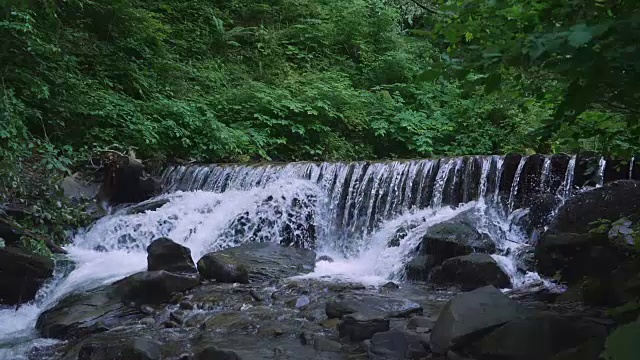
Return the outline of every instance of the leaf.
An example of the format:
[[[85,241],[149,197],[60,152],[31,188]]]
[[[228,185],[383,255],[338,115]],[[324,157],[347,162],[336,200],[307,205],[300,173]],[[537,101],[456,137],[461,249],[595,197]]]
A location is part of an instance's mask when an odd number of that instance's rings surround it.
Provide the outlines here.
[[[568,41],[570,45],[576,48],[584,45],[590,42],[593,38],[592,34],[591,29],[584,24],[579,24],[572,27],[572,31],[568,37]]]
[[[498,72],[496,72],[491,74],[486,78],[485,83],[485,89],[484,89],[486,94],[489,94],[499,89],[501,85],[502,79],[502,75]]]
[[[416,81],[419,82],[432,82],[439,78],[441,72],[433,69],[429,69],[424,71],[417,76]]]
[[[637,321],[623,326],[617,329],[606,339],[605,346],[605,350],[601,356],[608,360],[636,360],[639,353],[640,355],[640,342],[637,340],[640,339],[640,322]]]

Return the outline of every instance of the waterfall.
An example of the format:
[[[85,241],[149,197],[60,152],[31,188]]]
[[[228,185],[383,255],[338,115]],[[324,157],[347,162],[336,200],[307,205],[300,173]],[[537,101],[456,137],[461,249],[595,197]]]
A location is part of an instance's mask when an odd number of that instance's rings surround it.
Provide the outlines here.
[[[629,179],[633,179],[633,174],[635,159],[635,157],[632,157],[630,162],[629,169]]]
[[[604,184],[604,174],[606,166],[606,161],[604,157],[601,157],[599,160],[598,169],[597,173],[598,179],[597,187],[602,187]]]
[[[315,249],[318,255],[327,254],[334,258],[334,263],[319,263],[315,272],[305,276],[339,278],[377,285],[390,279],[402,281],[405,264],[412,258],[424,232],[431,225],[447,220],[466,211],[472,211],[478,219],[478,230],[492,235],[499,252],[493,256],[519,286],[537,277],[534,273],[521,274],[515,265],[515,250],[530,244],[529,236],[521,231],[515,221],[528,211],[519,207],[525,194],[528,198],[551,191],[566,200],[571,196],[574,185],[577,157],[548,156],[535,161],[533,157],[509,158],[498,155],[380,162],[307,162],[256,164],[198,164],[169,166],[162,172],[163,194],[142,204],[150,210],[137,211],[136,206],[121,208],[78,234],[66,248],[74,265],[73,270],[57,274],[39,294],[35,301],[18,309],[0,309],[0,344],[13,344],[9,353],[0,351],[0,357],[23,359],[14,353],[28,340],[39,341],[33,329],[35,320],[42,311],[69,293],[109,283],[146,268],[146,247],[157,237],[168,237],[190,248],[195,261],[205,253],[249,242],[276,242]],[[401,226],[409,229],[398,247],[388,247],[388,240]],[[601,158],[598,185],[604,184],[604,162]],[[628,173],[633,173],[633,160]]]
[[[508,205],[509,212],[513,212],[515,204],[516,196],[518,192],[518,188],[522,171],[527,160],[527,157],[524,156],[521,158],[515,173],[514,179],[512,182],[509,196]]]

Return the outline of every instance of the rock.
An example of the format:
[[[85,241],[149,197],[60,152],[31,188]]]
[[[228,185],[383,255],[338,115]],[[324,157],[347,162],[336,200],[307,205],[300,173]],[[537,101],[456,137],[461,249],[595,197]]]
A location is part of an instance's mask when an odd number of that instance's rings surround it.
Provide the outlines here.
[[[399,285],[395,283],[390,281],[381,286],[381,288],[389,290],[392,290],[399,289]]]
[[[335,260],[331,257],[327,255],[323,255],[317,258],[316,262],[325,261],[331,263],[335,262],[333,261]]]
[[[529,317],[513,320],[501,326],[478,342],[475,353],[481,358],[489,358],[517,360],[531,360],[548,359],[559,352],[576,347],[594,337],[605,339],[607,332],[606,327],[597,324],[584,321],[579,321],[551,313],[541,313]]]
[[[311,250],[292,247],[283,246],[276,243],[269,242],[267,243],[255,243],[245,244],[235,247],[225,249],[211,254],[220,254],[225,256],[230,259],[233,263],[246,267],[250,282],[265,282],[289,277],[313,271],[315,267],[315,252]]]
[[[490,253],[495,251],[495,245],[491,239],[477,231],[471,221],[467,219],[471,216],[466,212],[449,221],[437,224],[429,228],[423,238],[422,243],[425,253],[434,257],[434,265],[439,265],[445,260],[453,257],[466,255],[476,252]]]
[[[219,282],[228,283],[249,283],[249,273],[247,267],[243,264],[237,262],[230,256],[218,253],[209,253],[204,256],[198,261],[197,266],[199,273],[206,279],[214,279]]]
[[[104,162],[105,166],[104,179],[97,196],[99,200],[108,202],[113,205],[128,203],[138,203],[147,200],[160,193],[162,188],[160,182],[147,174],[143,164],[140,160],[127,156],[117,155],[113,153],[108,153]]]
[[[338,342],[331,340],[321,336],[315,336],[313,342],[313,346],[315,350],[329,352],[338,352],[342,351],[342,345]]]
[[[453,351],[448,351],[446,355],[446,359],[449,360],[474,360],[469,358],[468,358],[457,353]]]
[[[368,352],[369,358],[373,360],[406,359],[419,359],[427,356],[429,352],[423,344],[419,335],[412,333],[401,331],[389,331],[385,332],[378,332],[372,336]]]
[[[606,184],[603,186],[592,190],[579,193],[567,200],[558,210],[557,215],[549,226],[548,232],[553,234],[562,233],[587,233],[593,226],[589,224],[602,219],[613,221],[617,220],[623,217],[632,215],[640,212],[640,182],[632,180],[620,180]]]
[[[14,247],[7,246],[0,249],[0,304],[7,305],[14,305],[24,303],[33,300],[37,292],[47,279],[52,276],[54,268],[54,263],[50,258],[26,252]]]
[[[177,274],[168,272],[163,270],[155,271],[140,272],[129,276],[115,283],[115,290],[122,300],[139,304],[159,304],[168,301],[172,297],[174,293],[181,292],[194,288],[200,284],[200,277],[196,274]]]
[[[105,331],[118,326],[129,323],[136,323],[146,315],[134,309],[129,308],[123,305],[120,298],[115,292],[113,286],[106,286],[81,294],[73,294],[64,298],[57,304],[44,312],[39,316],[35,327],[43,337],[61,339],[68,339]]]
[[[166,204],[170,202],[170,200],[166,198],[154,198],[156,199],[151,199],[134,205],[127,208],[125,212],[130,215],[145,213],[149,211],[155,211],[157,210]]]
[[[536,247],[535,256],[537,263],[536,269],[541,275],[554,276],[559,272],[562,276],[562,280],[569,283],[574,283],[586,276],[593,277],[607,276],[616,268],[618,264],[626,262],[629,258],[628,249],[617,246],[601,235],[585,233],[546,233],[541,238]]]
[[[182,273],[196,273],[197,271],[194,263],[191,257],[191,253],[190,249],[182,245],[178,244],[167,238],[160,238],[153,241],[147,248],[148,271],[164,270],[169,272]]]
[[[310,299],[308,296],[304,295],[302,295],[296,300],[295,304],[295,308],[298,309],[303,308],[309,305],[310,303]]]
[[[357,312],[354,308],[347,303],[343,301],[331,301],[326,303],[325,310],[326,314],[328,318],[337,318],[341,319],[343,316]]]
[[[492,286],[487,286],[457,295],[447,303],[437,319],[431,334],[431,346],[433,351],[442,354],[450,349],[469,344],[499,326],[503,324],[516,319],[524,315],[526,311],[518,304],[510,299],[499,290]]]
[[[420,316],[415,316],[411,318],[410,318],[407,324],[407,329],[410,330],[414,330],[418,328],[426,328],[430,330],[432,329],[435,323],[434,321],[428,318]]]
[[[415,257],[407,264],[405,269],[406,275],[408,280],[420,281],[424,281],[428,279],[429,270],[434,262],[432,256],[424,255],[420,255]]]
[[[195,308],[193,304],[191,302],[185,301],[181,301],[179,304],[179,308],[185,310],[192,310]]]
[[[601,359],[600,355],[601,355],[604,349],[605,338],[593,338],[578,346],[573,348],[562,351],[553,356],[550,360],[597,360]]]
[[[2,220],[0,217],[0,237],[4,242],[5,246],[20,245],[22,236],[25,235],[23,231],[1,221]],[[2,209],[0,206],[0,210]],[[2,212],[0,211],[0,215]]]
[[[230,350],[219,349],[212,346],[210,346],[205,348],[198,351],[195,356],[195,360],[242,360],[242,357],[235,352]]]
[[[352,342],[358,342],[372,338],[373,335],[379,332],[389,331],[390,327],[390,320],[379,317],[373,317],[355,313],[353,314],[345,315],[337,327],[341,338],[347,337]]]
[[[79,173],[73,173],[75,174],[66,177],[61,181],[60,186],[63,190],[64,196],[72,200],[90,199],[94,199],[98,192],[99,184],[94,182],[86,181],[82,179],[82,175]]]
[[[87,341],[81,345],[78,355],[78,360],[157,360],[161,359],[161,353],[160,344],[154,340],[147,338],[136,338],[134,339],[123,339],[114,343],[112,342],[97,342]]]
[[[477,253],[447,259],[441,266],[435,268],[431,273],[429,277],[429,282],[440,285],[460,285],[463,291],[472,290],[479,287],[491,285],[501,288],[509,288],[512,286],[510,278],[490,255]]]

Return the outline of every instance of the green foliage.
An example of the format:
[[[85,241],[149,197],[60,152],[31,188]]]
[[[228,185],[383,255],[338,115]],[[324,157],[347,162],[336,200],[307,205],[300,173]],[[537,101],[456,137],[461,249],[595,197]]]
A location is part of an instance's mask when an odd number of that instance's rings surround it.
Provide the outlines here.
[[[619,0],[611,1],[557,1],[545,0],[533,1],[511,0],[500,1],[440,0],[435,2],[441,12],[433,28],[448,48],[450,54],[457,57],[447,68],[464,75],[473,69],[497,75],[502,67],[518,68],[529,72],[533,71],[560,83],[561,90],[554,107],[554,114],[535,132],[542,141],[557,142],[561,149],[575,150],[579,139],[590,139],[595,142],[592,149],[629,158],[638,148],[639,125],[640,67],[640,48],[637,43],[640,32],[640,7],[636,1]],[[486,78],[487,87],[500,91],[501,82],[497,76]],[[523,84],[523,89],[543,96],[539,81],[533,86]],[[602,134],[593,134],[597,127]]]
[[[638,321],[623,326],[615,330],[607,339],[605,343],[605,350],[601,356],[602,357],[607,360],[629,360],[636,359],[638,354],[640,353],[640,344],[637,340],[640,336],[640,322]]]

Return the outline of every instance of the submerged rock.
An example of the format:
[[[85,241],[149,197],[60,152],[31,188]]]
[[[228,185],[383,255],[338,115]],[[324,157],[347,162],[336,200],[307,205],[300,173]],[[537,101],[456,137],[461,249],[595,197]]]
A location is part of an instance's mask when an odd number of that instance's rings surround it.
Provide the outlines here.
[[[376,360],[389,360],[418,359],[426,357],[429,353],[428,348],[428,344],[424,344],[423,338],[419,334],[402,331],[388,331],[386,332],[379,332],[373,335],[371,339],[368,351],[369,359]]]
[[[47,279],[52,276],[54,268],[54,263],[50,258],[26,252],[14,247],[4,247],[0,249],[0,304],[9,305],[14,305],[27,302],[33,300],[37,292]]]
[[[199,350],[196,354],[194,358],[196,360],[242,360],[243,358],[235,352],[231,350],[220,349],[214,346],[210,346],[203,349]]]
[[[106,342],[96,341],[87,341],[81,345],[78,355],[79,360],[89,359],[92,360],[111,360],[118,359],[126,360],[130,359],[141,360],[157,360],[161,359],[161,353],[160,344],[155,340],[148,338],[137,338],[129,339],[125,338],[118,341],[110,341]]]
[[[492,286],[487,286],[457,295],[447,303],[436,321],[431,334],[431,345],[434,352],[444,354],[447,350],[470,344],[484,335],[501,325],[525,315],[527,311],[505,295],[499,290]]]
[[[160,238],[153,241],[147,248],[148,258],[147,256],[148,266],[148,271],[164,270],[169,272],[184,273],[197,273],[196,267],[191,257],[191,253],[190,249],[182,245],[176,243],[170,239],[166,238]]]
[[[459,285],[463,291],[472,290],[483,286],[492,285],[501,288],[509,288],[512,286],[510,278],[489,254],[474,253],[468,255],[447,259],[443,264],[432,271],[429,278],[429,282],[440,285]]]
[[[209,253],[204,256],[198,261],[197,265],[199,273],[206,279],[210,279],[226,283],[249,283],[249,275],[247,267],[243,264],[239,263],[229,256],[224,254],[216,253]]]

